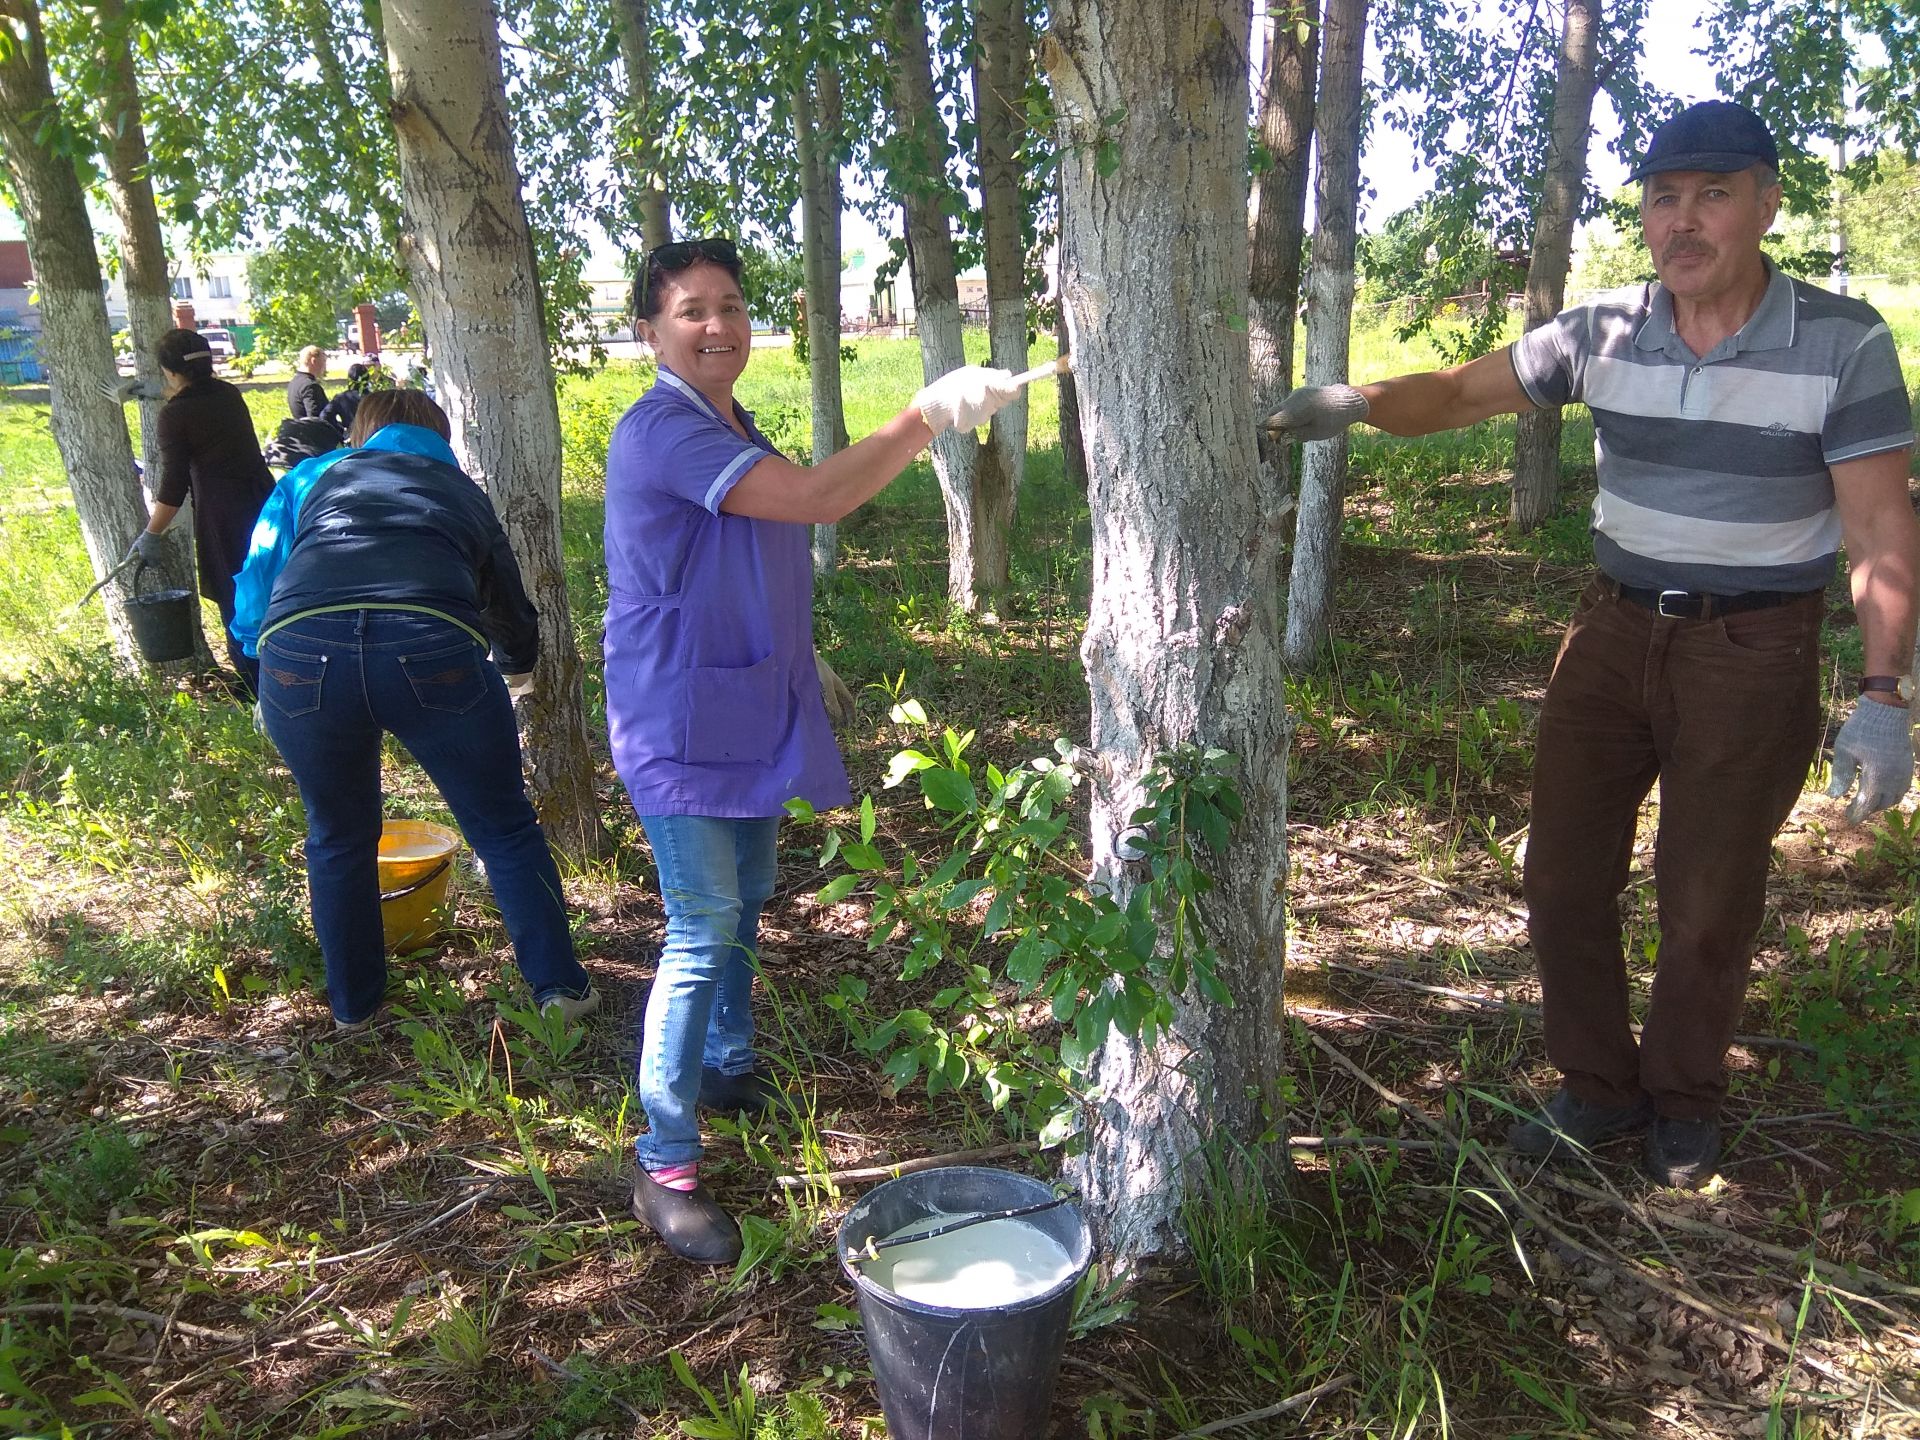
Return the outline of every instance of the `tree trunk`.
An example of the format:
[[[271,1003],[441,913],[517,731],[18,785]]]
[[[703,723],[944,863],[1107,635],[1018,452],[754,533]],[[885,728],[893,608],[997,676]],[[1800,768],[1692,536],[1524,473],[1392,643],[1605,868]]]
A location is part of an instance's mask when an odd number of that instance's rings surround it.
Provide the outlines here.
[[[1550,321],[1562,308],[1571,260],[1571,243],[1586,171],[1602,0],[1566,0],[1563,33],[1558,61],[1550,136],[1525,295],[1525,324],[1529,330]],[[1516,535],[1532,531],[1556,510],[1559,495],[1562,413],[1559,408],[1524,411],[1519,418],[1509,526]]]
[[[620,160],[624,174],[628,207],[639,230],[641,255],[671,240],[668,200],[659,150],[653,131],[652,94],[651,19],[648,0],[614,0],[613,9],[618,45],[626,76],[626,105],[633,117],[631,143],[621,149]]]
[[[1105,1253],[1118,1264],[1172,1246],[1197,1147],[1214,1143],[1261,1163],[1283,1164],[1267,1137],[1285,1133],[1278,1089],[1283,1063],[1286,726],[1276,607],[1282,549],[1259,475],[1245,323],[1231,297],[1244,294],[1248,262],[1246,137],[1249,0],[1061,0],[1042,54],[1059,117],[1063,182],[1062,265],[1090,478],[1094,583],[1083,656],[1092,696],[1092,858],[1101,879],[1123,894],[1131,885],[1116,848],[1154,755],[1188,741],[1234,753],[1246,811],[1229,856],[1202,856],[1217,881],[1204,917],[1235,1004],[1219,1008],[1189,995],[1152,1049],[1114,1035],[1097,1059],[1098,1098],[1085,1118],[1087,1152],[1073,1164]]]
[[[1025,209],[1018,154],[1025,127],[1024,110],[1030,43],[1022,0],[976,0],[973,78],[983,210],[985,268],[991,365],[1018,373],[1028,369],[1028,330],[1023,219]],[[1008,542],[1023,476],[1028,426],[1028,405],[1025,393],[994,416],[976,480],[982,528]],[[995,561],[1002,588],[1011,565],[1004,553]]]
[[[99,46],[103,84],[100,111],[102,145],[107,161],[107,191],[119,225],[121,270],[127,299],[129,335],[137,378],[157,397],[138,400],[142,457],[149,482],[157,478],[159,394],[163,379],[155,351],[159,340],[172,324],[170,283],[165,245],[149,175],[149,159],[124,0],[95,0],[95,39]],[[169,527],[165,558],[156,569],[163,587],[198,590],[190,498]],[[191,619],[194,653],[180,668],[205,669],[214,663],[197,608]]]
[[[533,800],[554,845],[577,859],[598,849],[600,826],[584,717],[581,662],[574,643],[561,551],[561,436],[534,255],[512,149],[495,22],[486,0],[388,0],[383,8],[405,215],[402,245],[425,328],[432,340],[440,402],[446,409],[467,471],[489,491],[539,611],[541,647],[535,694],[523,707]]]
[[[1065,372],[1058,378],[1058,420],[1063,472],[1068,482],[1084,497],[1089,487],[1085,452],[1080,426],[1080,409],[1076,383],[1071,372]],[[1065,288],[1064,250],[1056,244],[1056,267],[1055,278],[1057,309],[1055,332],[1058,354],[1066,356],[1071,354]],[[1057,214],[1064,214],[1063,171],[1056,163],[1055,188]]]
[[[887,37],[892,106],[902,154],[889,179],[905,213],[905,238],[926,382],[966,363],[949,213],[961,203],[948,176],[946,132],[933,87],[924,10],[917,0],[893,0]],[[933,442],[932,456],[946,511],[949,551],[948,598],[953,605],[969,612],[1008,583],[1005,528],[995,530],[996,511],[984,507],[978,481],[982,448],[972,431],[949,430]]]
[[[134,460],[122,406],[95,387],[116,374],[102,280],[84,195],[56,111],[40,14],[34,0],[0,0],[0,21],[12,32],[0,49],[0,143],[14,200],[22,219],[43,322],[37,345],[49,378],[53,434],[74,499],[84,543],[96,580],[116,566],[149,517],[135,477]],[[131,665],[136,653],[121,587],[109,587],[101,594],[116,655]]]
[[[1269,415],[1292,386],[1293,358],[1303,245],[1305,201],[1309,173],[1319,41],[1318,0],[1305,0],[1296,8],[1270,8],[1257,107],[1260,140],[1270,163],[1255,181],[1250,273],[1250,343],[1256,414]],[[1275,454],[1284,455],[1287,447],[1275,446]]]
[[[801,175],[802,241],[812,422],[812,462],[817,465],[848,446],[841,378],[840,279],[841,259],[840,96],[838,75],[830,63],[819,63],[794,89],[794,125]],[[815,524],[812,534],[813,569],[818,576],[831,573],[837,565],[837,523]]]
[[[1346,382],[1354,284],[1355,235],[1361,140],[1362,67],[1368,0],[1326,0],[1315,135],[1318,165],[1308,300],[1309,333],[1304,378],[1312,386]],[[1327,641],[1338,566],[1349,442],[1345,435],[1305,445],[1289,592],[1284,653],[1289,667],[1304,668],[1314,663]]]

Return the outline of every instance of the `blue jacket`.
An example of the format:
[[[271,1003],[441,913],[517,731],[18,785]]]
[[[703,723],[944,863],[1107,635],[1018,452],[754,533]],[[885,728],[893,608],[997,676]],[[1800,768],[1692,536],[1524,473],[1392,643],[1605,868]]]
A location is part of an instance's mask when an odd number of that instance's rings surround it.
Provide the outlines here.
[[[462,471],[448,443],[426,428],[396,423],[380,429],[358,449],[342,449],[304,461],[281,478],[259,515],[244,566],[236,577],[233,631],[248,655],[257,655],[259,641],[283,623],[308,613],[366,608],[418,610],[448,619],[492,647],[498,666],[508,674],[530,671],[538,655],[537,611],[527,597],[516,561],[487,495]]]

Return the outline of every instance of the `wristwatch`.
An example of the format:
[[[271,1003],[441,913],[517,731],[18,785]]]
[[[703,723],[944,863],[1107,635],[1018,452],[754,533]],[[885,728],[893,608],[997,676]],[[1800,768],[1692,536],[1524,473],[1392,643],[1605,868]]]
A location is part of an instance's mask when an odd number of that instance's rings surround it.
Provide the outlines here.
[[[1910,702],[1914,694],[1914,682],[1911,675],[1870,675],[1861,677],[1858,683],[1858,693],[1863,696],[1871,692],[1895,694],[1901,702]]]

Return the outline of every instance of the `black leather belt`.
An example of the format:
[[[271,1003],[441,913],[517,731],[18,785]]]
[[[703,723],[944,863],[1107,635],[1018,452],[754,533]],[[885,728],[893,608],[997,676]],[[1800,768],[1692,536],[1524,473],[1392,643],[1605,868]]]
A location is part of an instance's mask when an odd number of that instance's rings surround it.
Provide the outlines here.
[[[1717,595],[1679,590],[1666,590],[1618,585],[1614,589],[1618,597],[1664,617],[1702,620],[1714,617],[1785,605],[1802,599],[1813,592],[1756,591],[1729,595]]]

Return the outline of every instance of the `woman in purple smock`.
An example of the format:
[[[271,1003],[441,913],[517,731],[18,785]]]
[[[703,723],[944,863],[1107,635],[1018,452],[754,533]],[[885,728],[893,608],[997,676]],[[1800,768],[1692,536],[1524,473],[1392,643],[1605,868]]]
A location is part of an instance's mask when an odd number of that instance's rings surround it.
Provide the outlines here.
[[[733,1112],[763,1110],[778,1089],[755,1059],[751,996],[760,910],[775,886],[777,828],[787,800],[798,797],[821,809],[846,804],[850,792],[823,700],[823,682],[850,711],[851,697],[814,654],[811,629],[812,585],[808,525],[838,521],[887,486],[940,432],[982,424],[1019,392],[1009,372],[967,366],[940,376],[875,433],[817,466],[802,467],[777,454],[733,395],[750,355],[751,332],[738,255],[731,240],[712,238],[664,245],[651,251],[634,288],[635,333],[659,359],[658,380],[617,423],[608,454],[605,542],[610,589],[605,631],[605,676],[613,756],[653,851],[667,915],[666,939],[645,1009],[637,1085],[650,1128],[637,1139],[632,1211],[678,1255],[703,1264],[731,1264],[742,1250],[739,1226],[700,1182],[698,1107]]]

